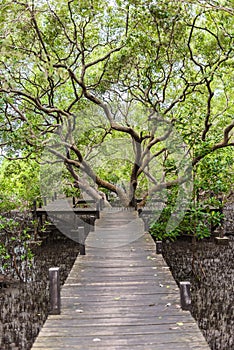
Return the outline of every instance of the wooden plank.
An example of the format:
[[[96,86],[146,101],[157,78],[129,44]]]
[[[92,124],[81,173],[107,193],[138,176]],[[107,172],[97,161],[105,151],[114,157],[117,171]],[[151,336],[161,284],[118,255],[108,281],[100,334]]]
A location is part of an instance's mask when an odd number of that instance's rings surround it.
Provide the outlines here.
[[[103,327],[108,330],[114,328],[112,327],[117,327],[120,331],[125,332],[127,328],[135,327],[135,331],[139,332],[139,328],[143,327],[148,330],[155,326],[166,326],[166,333],[170,329],[183,327],[183,331],[190,327],[190,332],[194,327],[194,323],[190,323],[192,319],[188,316],[181,316],[181,320],[179,324],[182,324],[182,326],[178,326],[178,322],[176,322],[176,316],[159,317],[155,317],[138,319],[137,317],[129,319],[127,318],[112,318],[106,319],[101,318],[95,319],[89,318],[83,319],[79,319],[79,317],[73,318],[63,318],[61,323],[61,319],[54,319],[46,329],[50,331],[56,328],[56,330],[60,332],[60,329],[69,327],[73,333],[74,329],[78,327],[82,335],[82,328],[91,328],[91,326],[97,328]],[[162,327],[160,327],[160,332],[162,332]]]
[[[155,344],[149,343],[145,343],[141,345],[132,345],[134,346],[134,350],[144,350],[142,349],[151,350],[188,350],[192,349],[197,350],[207,349],[207,346],[203,347],[200,343],[196,343],[188,344],[178,343],[166,344],[166,348],[165,349],[165,344],[158,344],[158,342],[155,342]],[[89,344],[89,348],[87,349],[97,349],[116,350],[120,350],[129,349],[129,345],[123,344],[120,346],[113,346],[109,344],[101,344],[101,347],[94,344],[97,344],[97,339],[95,343],[93,340],[93,344]],[[55,349],[53,344],[50,345],[52,346],[42,344],[34,347],[35,349],[40,350],[51,349]],[[56,346],[56,350],[71,349],[71,345],[63,344],[60,347]],[[73,344],[72,349],[77,350],[85,350],[84,345]]]
[[[133,338],[120,338],[116,336],[112,336],[99,338],[95,337],[87,337],[83,340],[80,338],[78,342],[76,337],[64,337],[52,338],[47,341],[45,337],[41,337],[41,341],[38,341],[35,343],[33,348],[38,349],[52,349],[56,350],[65,348],[66,349],[78,349],[87,350],[91,348],[100,349],[132,349],[136,347],[142,350],[143,349],[150,350],[148,349],[156,350],[163,349],[161,350],[176,349],[198,349],[196,350],[208,349],[206,344],[202,344],[201,342],[194,340],[194,337],[190,334],[185,334],[187,340],[185,341],[178,336],[174,334],[171,340],[165,340],[163,335],[155,334],[157,335],[151,335],[150,339],[148,340],[141,336],[136,336]],[[57,344],[55,346],[54,340]]]
[[[97,337],[117,335],[121,337],[125,337],[125,336],[134,338],[135,335],[139,335],[147,337],[153,334],[160,334],[160,335],[164,334],[169,337],[173,334],[180,335],[182,338],[185,333],[193,336],[201,334],[198,329],[195,329],[195,323],[187,323],[182,326],[184,327],[177,326],[177,324],[160,324],[135,325],[136,324],[119,326],[120,325],[108,326],[102,326],[92,325],[92,323],[88,326],[83,327],[80,325],[76,325],[72,326],[68,321],[64,325],[60,323],[57,324],[56,327],[44,327],[41,331],[41,336],[56,337],[68,336],[71,337],[76,336],[77,340],[84,337],[84,331],[85,333],[85,337],[90,336]]]
[[[105,317],[96,313],[91,312],[78,313],[75,315],[68,314],[56,315],[51,315],[47,318],[54,322],[49,325],[54,327],[55,322],[58,321],[60,322],[64,320],[73,320],[77,323],[81,322],[83,326],[86,322],[90,322],[90,319],[93,320],[99,324],[106,323],[109,325],[112,323],[117,325],[118,323],[123,325],[130,322],[144,323],[149,323],[155,322],[160,324],[163,323],[176,323],[176,318],[178,315],[178,311],[173,315],[171,311],[169,312],[165,314],[160,313],[159,312],[157,316],[155,313],[149,314],[139,316],[139,314],[126,314],[120,315],[116,313],[115,315],[109,314],[105,314]],[[181,312],[180,319],[184,322],[191,322],[191,318],[189,313]]]
[[[99,210],[94,209],[90,208],[72,208],[69,210],[59,209],[53,208],[55,209],[51,209],[44,207],[43,208],[39,208],[36,210],[36,214],[39,216],[40,215],[44,215],[46,214],[50,215],[55,215],[59,214],[60,215],[64,215],[74,213],[78,215],[92,215],[96,216],[99,215]]]
[[[38,349],[38,347],[44,346],[44,349],[51,349],[58,350],[59,348],[66,349],[78,349],[87,350],[91,348],[100,349],[107,349],[111,346],[115,349],[123,349],[123,345],[127,349],[131,350],[137,346],[141,349],[151,350],[159,350],[160,345],[162,350],[175,349],[176,344],[178,349],[195,349],[199,350],[208,349],[207,345],[198,340],[190,333],[184,333],[184,337],[182,337],[178,334],[172,333],[170,337],[165,336],[165,334],[150,334],[150,336],[147,340],[144,336],[140,335],[136,335],[133,337],[106,336],[98,337],[92,336],[88,336],[83,338],[78,338],[74,335],[73,337],[66,336],[58,337],[51,337],[49,340],[48,337],[41,337],[40,341],[37,341],[34,345],[32,349]]]
[[[143,226],[136,217],[136,212],[117,212],[117,214],[103,213],[95,226],[95,231],[90,233],[86,241],[87,256],[78,257],[71,271],[61,292],[62,297],[61,302],[62,311],[60,315],[49,316],[32,349],[83,349],[101,349],[105,350],[120,349],[155,349],[159,350],[182,349],[209,349],[207,344],[196,323],[188,311],[182,311],[179,304],[180,300],[179,290],[162,256],[156,255],[154,242],[150,236],[144,232]]]
[[[177,322],[175,319],[175,323],[180,322],[184,316],[175,309],[165,310],[164,306],[161,307],[157,306],[150,308],[146,305],[141,305],[138,307],[126,306],[120,305],[118,309],[115,305],[106,305],[102,306],[102,304],[88,305],[78,304],[71,307],[65,309],[61,315],[65,318],[71,314],[71,313],[75,314],[73,318],[76,318],[78,313],[78,315],[81,320],[87,317],[93,317],[93,319],[97,318],[97,312],[99,316],[103,314],[102,318],[107,318],[114,317],[112,318],[121,317],[125,318],[127,317],[132,318],[136,318],[140,314],[146,313],[150,320],[153,317],[158,318],[162,320],[170,316],[177,317]],[[96,314],[95,315],[94,308],[95,307]],[[79,313],[82,312],[82,314]]]

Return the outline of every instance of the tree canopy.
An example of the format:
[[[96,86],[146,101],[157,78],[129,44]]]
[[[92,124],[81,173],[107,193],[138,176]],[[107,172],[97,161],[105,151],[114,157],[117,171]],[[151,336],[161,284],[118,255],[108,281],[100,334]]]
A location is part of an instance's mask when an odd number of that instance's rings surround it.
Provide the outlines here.
[[[0,76],[0,131],[1,155],[9,159],[32,158],[39,162],[50,165],[46,169],[55,177],[67,178],[63,171],[56,173],[56,168],[65,165],[70,177],[68,183],[97,199],[101,197],[100,190],[116,193],[125,206],[135,206],[137,195],[144,200],[165,189],[184,184],[191,179],[192,168],[197,170],[201,175],[207,159],[211,159],[218,151],[221,158],[232,157],[227,149],[234,145],[233,131],[234,125],[233,77],[234,49],[233,43],[234,9],[232,1],[170,0],[149,1],[145,0],[112,1],[98,0],[24,0],[20,1],[2,0],[0,7]]]

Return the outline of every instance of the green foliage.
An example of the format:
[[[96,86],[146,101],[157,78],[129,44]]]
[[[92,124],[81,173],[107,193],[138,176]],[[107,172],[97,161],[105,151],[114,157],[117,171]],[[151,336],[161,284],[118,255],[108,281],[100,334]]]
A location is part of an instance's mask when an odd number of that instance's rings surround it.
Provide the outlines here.
[[[184,217],[182,221],[179,225],[175,230],[178,235],[184,235],[193,236],[199,239],[210,237],[211,232],[210,225],[221,225],[221,221],[223,217],[221,213],[212,211],[206,208],[205,209],[202,205],[198,207],[191,207]]]
[[[165,207],[157,220],[158,221],[153,221],[150,225],[149,233],[156,239],[154,240],[159,240],[161,241],[165,239],[175,240],[179,235],[178,231],[175,230],[170,232],[166,232],[166,229],[168,221],[170,217],[172,208],[168,205],[167,205],[166,209]]]
[[[0,269],[8,275],[12,275],[18,277],[22,281],[27,281],[27,276],[28,268],[30,268],[33,258],[33,254],[30,245],[31,236],[29,226],[28,228],[29,223],[25,216],[21,216],[21,217],[17,219],[13,217],[5,216],[0,216],[0,252],[1,260]]]
[[[30,206],[34,199],[39,196],[39,165],[35,161],[31,160],[18,160],[14,161],[4,160],[0,165],[0,212],[4,211],[8,211],[14,209],[25,208]]]
[[[210,154],[203,160],[199,164],[196,175],[195,182],[195,186],[197,194],[200,197],[208,204],[216,206],[221,204],[216,200],[221,199],[225,202],[225,196],[232,190],[233,182],[234,167],[233,162],[233,149],[221,149],[214,154]]]
[[[205,238],[210,237],[211,233],[211,227],[219,227],[222,225],[223,215],[220,211],[213,210],[201,204],[200,206],[191,206],[186,212],[182,220],[177,227],[173,230],[169,232],[166,231],[167,223],[170,217],[173,208],[167,206],[163,211],[158,220],[150,225],[150,232],[153,237],[157,240],[162,240],[167,239],[174,240],[180,236],[187,236],[194,237],[197,239],[201,239]]]
[[[124,203],[129,204],[133,190],[140,198],[149,191],[149,196],[165,181],[164,188],[181,183],[186,161],[180,157],[181,149],[185,150],[186,158],[190,157],[195,169],[195,191],[194,200],[214,202],[220,196],[225,197],[233,183],[231,155],[227,148],[233,146],[233,93],[234,89],[233,68],[234,51],[232,30],[234,23],[233,8],[225,1],[218,2],[161,0],[155,1],[122,0],[108,1],[76,0],[72,1],[56,0],[28,2],[8,0],[0,3],[0,141],[3,156],[14,158],[35,156],[38,162],[44,157],[44,149],[48,150],[46,175],[42,174],[41,181],[44,193],[62,190],[69,195],[75,193],[71,186],[89,187],[93,187],[98,197],[98,186],[105,190],[120,193]],[[38,166],[30,161],[11,166],[9,162],[1,165],[0,183],[1,187],[0,210],[15,208],[21,202],[25,203],[39,195]],[[166,221],[176,204],[169,204],[160,217],[160,224]],[[174,129],[180,137],[179,142],[171,138],[170,128]],[[61,164],[66,166],[66,170],[61,170]]]

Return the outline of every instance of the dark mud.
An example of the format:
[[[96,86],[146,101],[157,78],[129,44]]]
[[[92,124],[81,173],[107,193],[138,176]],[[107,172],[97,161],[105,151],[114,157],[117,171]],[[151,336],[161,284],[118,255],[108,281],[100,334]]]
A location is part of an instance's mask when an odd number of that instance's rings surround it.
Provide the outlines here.
[[[181,281],[190,281],[192,286],[192,308],[191,313],[196,320],[206,339],[209,345],[212,350],[234,350],[234,237],[229,236],[230,240],[229,246],[223,246],[217,245],[213,240],[197,242],[194,246],[191,242],[181,240],[172,243],[166,242],[163,246],[163,256],[170,267],[177,284]]]
[[[27,283],[14,283],[7,288],[0,288],[0,350],[26,350],[30,349],[41,327],[48,316],[49,308],[49,298],[48,269],[51,267],[60,267],[61,284],[63,284],[71,268],[78,253],[78,244],[64,237],[63,239],[55,239],[51,241],[44,242],[41,246],[34,247],[33,251],[35,255],[33,261],[33,267],[28,273],[29,278]]]

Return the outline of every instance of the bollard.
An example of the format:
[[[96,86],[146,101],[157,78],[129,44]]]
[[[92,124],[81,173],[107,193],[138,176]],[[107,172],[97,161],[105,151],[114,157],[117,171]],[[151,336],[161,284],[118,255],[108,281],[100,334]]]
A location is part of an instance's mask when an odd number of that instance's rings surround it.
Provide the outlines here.
[[[56,315],[60,314],[61,305],[60,292],[60,275],[59,273],[60,269],[59,267],[49,268],[49,277],[50,303],[50,314],[52,315]]]
[[[182,310],[190,310],[191,306],[191,294],[190,290],[191,286],[190,282],[184,281],[186,282],[180,282],[180,296],[181,306]]]
[[[78,227],[79,237],[79,245],[80,255],[85,255],[85,231],[83,226],[79,226],[81,227]]]
[[[162,241],[156,241],[156,254],[162,254]]]

